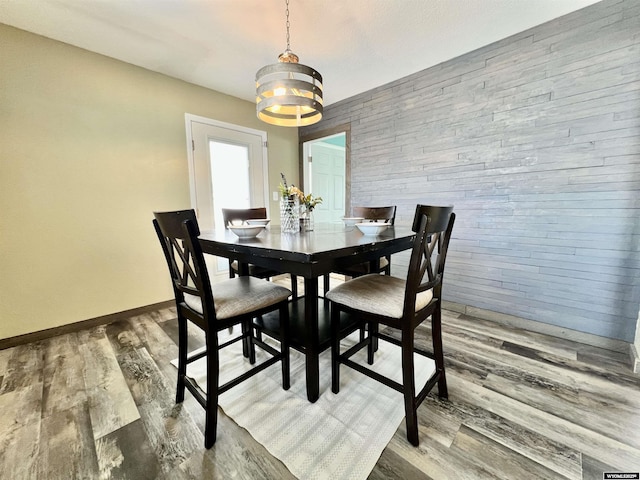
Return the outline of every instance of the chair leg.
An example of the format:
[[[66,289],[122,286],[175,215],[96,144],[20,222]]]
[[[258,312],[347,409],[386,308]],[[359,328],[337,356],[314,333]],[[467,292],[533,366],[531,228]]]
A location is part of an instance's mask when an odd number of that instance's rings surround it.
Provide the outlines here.
[[[206,379],[207,389],[205,411],[206,418],[205,421],[205,448],[209,449],[213,446],[216,440],[218,405],[219,360],[219,352],[217,348],[211,349],[209,338],[206,339],[207,348],[207,354],[206,358],[207,368],[207,381]],[[216,334],[215,332],[210,334]]]
[[[373,323],[372,336],[374,337],[372,338],[373,344],[373,351],[377,353],[379,346],[379,340],[377,335],[379,330],[379,324],[375,323]]]
[[[241,341],[242,345],[243,356],[246,358],[249,358],[250,354],[249,352],[250,350],[248,337],[244,336]],[[241,326],[241,331],[243,335],[246,333],[244,325]],[[231,331],[228,333],[232,333]]]
[[[184,401],[185,391],[185,386],[184,379],[186,374],[187,360],[187,334],[188,336],[187,327],[187,320],[179,315],[178,318],[178,350],[179,348],[178,359],[177,386],[176,397],[176,403],[181,403]]]
[[[339,335],[340,327],[340,311],[336,304],[331,304],[331,322],[330,326],[331,332],[331,361],[332,383],[332,392],[336,394],[339,393],[340,387],[340,373],[339,369],[340,339]]]
[[[282,383],[284,391],[290,389],[290,356],[289,337],[290,333],[289,322],[289,312],[287,303],[286,302],[279,308],[280,322],[280,338],[282,373]]]
[[[293,275],[291,275],[291,283],[292,299],[294,299],[294,300],[298,298],[298,293],[297,276]]]
[[[402,367],[403,385],[407,438],[412,445],[419,446],[417,412],[417,408],[415,394],[415,384],[413,351],[414,337],[414,331],[410,327],[403,328],[401,345],[402,353]]]
[[[374,335],[374,329],[376,329],[376,326],[374,326],[374,322],[367,322],[367,328],[369,332],[369,336],[367,350],[367,363],[372,366],[374,362],[375,344],[377,339]],[[362,327],[361,329],[361,337],[362,335]]]
[[[254,329],[254,334],[256,339],[260,341],[262,341],[263,340],[262,335],[262,329],[256,324],[253,325]],[[263,318],[260,316],[261,317],[256,317],[259,319]]]
[[[367,329],[371,338],[371,344],[372,352],[378,351],[379,346],[378,337],[374,334],[378,334],[378,323],[373,323],[363,324],[360,328],[359,340],[360,342],[364,341],[366,334]],[[373,364],[373,353],[371,353],[370,356],[369,364]]]
[[[323,277],[323,287],[324,295],[325,297],[327,293],[330,289],[330,274],[325,274]]]
[[[444,362],[441,328],[441,310],[438,304],[432,315],[432,337],[434,356],[434,360],[436,365],[436,369],[439,375],[438,384],[438,396],[441,398],[448,398],[448,390],[447,386]]]
[[[255,351],[255,346],[253,341],[252,320],[242,321],[242,326],[241,326],[244,337],[242,341],[243,345],[243,353],[246,358],[248,358],[251,365],[255,364],[256,360]]]

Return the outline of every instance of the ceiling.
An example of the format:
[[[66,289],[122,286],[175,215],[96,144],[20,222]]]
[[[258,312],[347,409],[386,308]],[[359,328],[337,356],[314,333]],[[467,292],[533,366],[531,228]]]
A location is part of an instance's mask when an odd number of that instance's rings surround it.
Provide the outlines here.
[[[277,56],[286,49],[285,0],[0,0],[0,22],[250,101],[254,101],[256,70],[267,64],[276,63]],[[324,77],[325,106],[429,67],[596,2],[596,0],[290,0],[290,46],[302,63],[316,68]]]

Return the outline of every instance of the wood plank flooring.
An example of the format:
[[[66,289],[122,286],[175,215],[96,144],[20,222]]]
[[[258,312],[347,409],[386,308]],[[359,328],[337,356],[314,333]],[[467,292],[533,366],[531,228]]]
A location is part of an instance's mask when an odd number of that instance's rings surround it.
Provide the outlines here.
[[[176,373],[169,361],[177,356],[175,311],[169,308],[98,327],[0,351],[0,479],[199,479],[203,478],[266,479],[294,479],[283,464],[222,412],[216,446],[207,452],[203,446],[204,412],[188,393],[183,405],[174,404]],[[442,400],[431,394],[420,408],[420,447],[414,448],[407,441],[402,423],[372,472],[369,479],[603,479],[603,472],[640,472],[640,378],[631,373],[623,355],[446,311],[443,326],[450,399]],[[420,342],[428,344],[429,328],[420,328]],[[195,330],[191,333],[193,344],[202,344],[202,338]]]

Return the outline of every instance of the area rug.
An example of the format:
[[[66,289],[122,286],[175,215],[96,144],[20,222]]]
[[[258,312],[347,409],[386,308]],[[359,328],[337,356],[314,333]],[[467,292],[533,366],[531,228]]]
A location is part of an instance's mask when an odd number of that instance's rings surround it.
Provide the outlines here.
[[[331,392],[330,350],[320,355],[320,397],[316,403],[308,402],[306,395],[304,355],[291,349],[291,388],[287,391],[282,390],[280,363],[274,365],[243,383],[220,395],[219,404],[226,414],[247,431],[273,455],[282,461],[297,479],[366,479],[404,418],[403,398],[401,394],[349,368],[341,366],[341,387],[338,395]],[[375,357],[374,369],[399,381],[401,377],[400,348],[381,341]],[[221,351],[221,383],[245,370],[249,363],[242,355],[239,343]],[[421,386],[436,369],[432,360],[416,355],[416,384]],[[200,386],[205,386],[204,358],[189,366],[187,374],[196,380]],[[342,341],[342,352],[355,342],[356,337],[352,336]],[[364,364],[367,352],[361,351],[353,359]],[[258,348],[256,353],[259,361],[265,355]]]

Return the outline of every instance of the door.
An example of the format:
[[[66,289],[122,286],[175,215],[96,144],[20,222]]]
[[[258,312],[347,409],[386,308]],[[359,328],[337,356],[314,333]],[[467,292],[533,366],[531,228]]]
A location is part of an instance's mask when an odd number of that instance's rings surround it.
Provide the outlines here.
[[[304,176],[305,181],[304,188],[306,193],[311,193],[315,196],[323,197],[323,203],[317,206],[314,212],[315,222],[340,222],[345,213],[346,174],[345,136],[344,133],[324,138],[305,143],[305,158],[306,162]]]
[[[190,182],[191,205],[196,211],[200,228],[202,231],[222,227],[222,208],[269,207],[267,198],[268,184],[266,149],[266,132],[241,127],[187,114],[186,121]],[[215,269],[218,274],[227,273],[228,261],[221,259]]]

